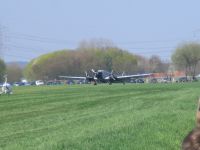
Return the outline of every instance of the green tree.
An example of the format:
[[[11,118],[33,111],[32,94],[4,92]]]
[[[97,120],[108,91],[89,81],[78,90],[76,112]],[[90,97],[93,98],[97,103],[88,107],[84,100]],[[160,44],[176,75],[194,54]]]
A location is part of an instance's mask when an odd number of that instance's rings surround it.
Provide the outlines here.
[[[93,48],[87,48],[75,50],[67,50],[59,51],[43,55],[33,60],[29,63],[25,69],[24,73],[26,78],[35,80],[38,79],[54,79],[58,77],[60,75],[83,75],[84,72],[91,69],[103,69],[111,71],[112,70],[119,72],[124,72],[122,71],[130,72],[134,70],[137,63],[136,57],[132,54],[115,47],[111,48],[112,47],[105,47],[102,49],[98,47],[99,48],[95,48],[91,47]]]
[[[180,70],[185,70],[186,74],[186,76],[189,75],[191,75],[193,78],[196,74],[196,69],[198,64],[200,60],[200,44],[196,43],[188,43],[183,45],[182,45],[178,47],[172,55],[172,60],[176,68]]]

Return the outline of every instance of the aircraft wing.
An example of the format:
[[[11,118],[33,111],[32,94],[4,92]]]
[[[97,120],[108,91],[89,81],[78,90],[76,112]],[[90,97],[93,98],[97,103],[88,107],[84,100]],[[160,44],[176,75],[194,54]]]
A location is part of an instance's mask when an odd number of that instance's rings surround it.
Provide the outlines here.
[[[119,76],[115,77],[118,79],[122,79],[135,78],[139,78],[151,76],[153,74],[138,74],[134,75],[129,75]]]
[[[60,76],[58,77],[67,79],[80,80],[85,80],[86,78],[87,77],[83,77],[69,76]]]

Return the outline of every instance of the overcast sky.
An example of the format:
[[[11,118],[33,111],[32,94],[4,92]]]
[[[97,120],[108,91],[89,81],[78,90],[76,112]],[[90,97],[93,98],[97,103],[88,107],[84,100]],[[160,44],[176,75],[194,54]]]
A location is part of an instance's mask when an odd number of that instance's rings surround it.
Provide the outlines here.
[[[149,56],[154,54],[158,55],[165,60],[169,60],[171,54],[178,45],[187,41],[198,41],[200,38],[200,0],[112,0],[0,0],[0,31],[2,32],[1,41],[3,41],[3,58],[7,61],[29,61],[33,58],[45,53],[61,49],[75,49],[81,41],[93,39],[107,39],[111,41],[116,45],[133,53]]]

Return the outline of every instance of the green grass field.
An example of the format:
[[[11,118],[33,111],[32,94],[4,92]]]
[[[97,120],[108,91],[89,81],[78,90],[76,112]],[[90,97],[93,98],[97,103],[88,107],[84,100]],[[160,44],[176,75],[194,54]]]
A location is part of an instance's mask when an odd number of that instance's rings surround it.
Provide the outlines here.
[[[14,88],[14,94],[10,96],[4,95],[0,96],[0,149],[19,150],[61,150],[65,149],[70,150],[179,150],[182,141],[184,137],[195,125],[195,116],[198,98],[200,95],[200,83],[188,83],[184,84],[129,84],[125,85],[119,84],[114,84],[110,86],[106,84],[96,86],[90,85],[56,86],[30,87],[20,87]]]

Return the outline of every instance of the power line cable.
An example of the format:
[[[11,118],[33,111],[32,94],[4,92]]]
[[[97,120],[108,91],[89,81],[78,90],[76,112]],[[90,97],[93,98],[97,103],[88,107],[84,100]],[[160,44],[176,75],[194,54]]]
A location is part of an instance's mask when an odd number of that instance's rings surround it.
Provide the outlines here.
[[[51,38],[38,36],[31,35],[25,34],[15,33],[13,33],[10,35],[6,37],[11,37],[17,39],[21,39],[33,41],[45,43],[62,43],[69,44],[69,41],[65,41],[65,40]],[[167,46],[161,46],[159,47],[137,47],[125,48],[129,51],[133,52],[135,54],[146,55],[144,54],[165,53],[170,53],[173,51],[170,49],[175,49],[175,47]],[[40,48],[36,48],[23,46],[10,44],[7,44],[8,47],[13,47],[19,49],[25,49],[27,50],[22,50],[22,52],[33,52],[33,53],[37,51],[43,51],[49,52],[49,50]],[[180,39],[170,39],[166,40],[152,40],[138,41],[126,42],[125,44],[145,43],[154,43],[171,42],[180,41]],[[168,51],[161,51],[161,49],[168,49]],[[145,50],[145,52],[140,52],[142,51],[140,50]],[[152,49],[157,49],[157,51],[153,50]],[[151,49],[152,50],[150,52],[149,49]],[[138,51],[139,49],[140,51]],[[162,56],[163,58],[163,55]]]
[[[15,33],[11,33],[5,37],[8,37],[6,38],[20,39],[33,41],[38,42],[44,43],[59,44],[72,44],[72,43],[74,44],[75,42],[65,40],[61,39],[57,39],[53,38],[43,37],[32,35],[23,34]]]
[[[8,36],[7,37],[15,38],[18,39],[22,39],[34,41],[49,43],[60,43],[75,44],[76,42],[69,41],[62,39],[53,38],[49,37],[44,37],[40,36],[32,35],[21,33],[10,32]],[[187,39],[185,38],[176,38],[172,39],[166,39],[162,40],[158,39],[156,40],[147,40],[135,41],[121,42],[123,41],[119,42],[120,41],[116,42],[119,44],[123,44],[127,45],[128,44],[145,43],[160,43],[171,42],[184,41]]]
[[[138,49],[139,48],[132,49],[127,50],[130,51],[134,54],[134,53],[145,54],[149,54],[153,53],[151,54],[157,53],[155,54],[160,53],[171,53],[172,51],[171,49],[167,49],[170,47],[164,47],[168,50],[166,51],[164,51],[160,49],[158,50],[153,50],[151,49],[150,51],[150,48],[142,49],[141,51],[141,48],[139,52]],[[37,51],[38,52],[45,52],[47,53],[51,51],[49,50],[41,50],[41,47],[40,49],[31,47],[26,47],[17,45],[7,44],[7,46],[12,47],[19,49],[21,49],[21,52],[29,53],[33,53]],[[149,49],[148,51],[145,49]],[[144,49],[145,51],[145,52],[143,51]],[[22,49],[27,49],[25,50]],[[163,46],[162,48],[164,48]],[[172,48],[171,46],[170,48]]]
[[[8,54],[4,53],[4,56],[7,56],[15,58],[20,58],[25,59],[28,60],[26,59],[30,60],[30,57],[25,57],[20,55],[12,54]]]

